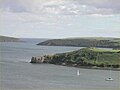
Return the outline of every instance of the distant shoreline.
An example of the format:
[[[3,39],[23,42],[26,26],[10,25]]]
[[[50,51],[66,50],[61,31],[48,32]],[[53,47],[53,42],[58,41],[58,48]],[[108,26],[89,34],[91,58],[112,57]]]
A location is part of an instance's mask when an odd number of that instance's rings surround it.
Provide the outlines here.
[[[5,36],[1,36],[0,34],[0,42],[20,42],[20,39],[18,38],[11,37]]]

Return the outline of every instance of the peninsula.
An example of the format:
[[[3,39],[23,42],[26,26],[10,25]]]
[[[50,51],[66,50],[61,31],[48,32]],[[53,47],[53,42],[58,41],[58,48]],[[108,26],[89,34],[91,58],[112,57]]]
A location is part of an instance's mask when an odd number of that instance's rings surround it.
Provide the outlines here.
[[[103,69],[107,69],[112,68],[114,71],[114,69],[116,70],[120,70],[120,50],[108,50],[104,49],[92,48],[82,48],[82,49],[71,52],[62,53],[58,53],[53,55],[46,55],[42,56],[34,57],[31,58],[31,63],[40,63],[38,64],[43,63],[51,64],[60,65],[66,66],[79,67],[88,68]]]
[[[94,47],[109,48],[120,49],[120,38],[113,38],[107,37],[109,38],[105,37],[82,37],[84,38],[80,37],[82,38],[73,38],[59,39],[53,39],[38,43],[37,45],[41,45],[52,46],[67,46],[82,47]]]

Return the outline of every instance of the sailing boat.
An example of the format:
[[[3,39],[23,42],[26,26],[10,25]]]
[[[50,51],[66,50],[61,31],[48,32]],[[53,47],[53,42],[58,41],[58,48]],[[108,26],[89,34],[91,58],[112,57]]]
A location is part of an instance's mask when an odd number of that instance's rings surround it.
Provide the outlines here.
[[[109,73],[110,71],[110,76],[105,79],[107,81],[113,81],[113,78],[111,76],[111,67],[110,69]]]
[[[80,75],[80,71],[78,69],[77,71],[77,76],[79,76]]]

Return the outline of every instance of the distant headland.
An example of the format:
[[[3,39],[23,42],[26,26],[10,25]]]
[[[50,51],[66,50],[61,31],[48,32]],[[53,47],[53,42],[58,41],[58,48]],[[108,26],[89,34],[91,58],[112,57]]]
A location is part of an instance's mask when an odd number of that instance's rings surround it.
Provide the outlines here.
[[[19,42],[20,40],[21,39],[17,38],[5,36],[0,35],[0,42]]]
[[[37,45],[41,45],[52,46],[67,46],[82,47],[94,47],[107,48],[120,49],[120,38],[116,38],[106,37],[83,37],[79,38],[73,38],[59,39],[53,39],[38,43]]]

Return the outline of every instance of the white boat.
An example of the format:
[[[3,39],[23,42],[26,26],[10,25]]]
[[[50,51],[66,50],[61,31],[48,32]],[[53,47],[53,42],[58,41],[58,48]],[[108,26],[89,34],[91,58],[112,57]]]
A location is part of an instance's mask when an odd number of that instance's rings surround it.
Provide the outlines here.
[[[79,76],[80,75],[80,71],[78,69],[77,71],[77,76]]]
[[[112,81],[114,80],[110,77],[109,77],[104,80],[108,81]]]
[[[111,76],[111,67],[109,72],[110,74],[110,76],[104,79],[107,81],[113,81],[113,78]]]

